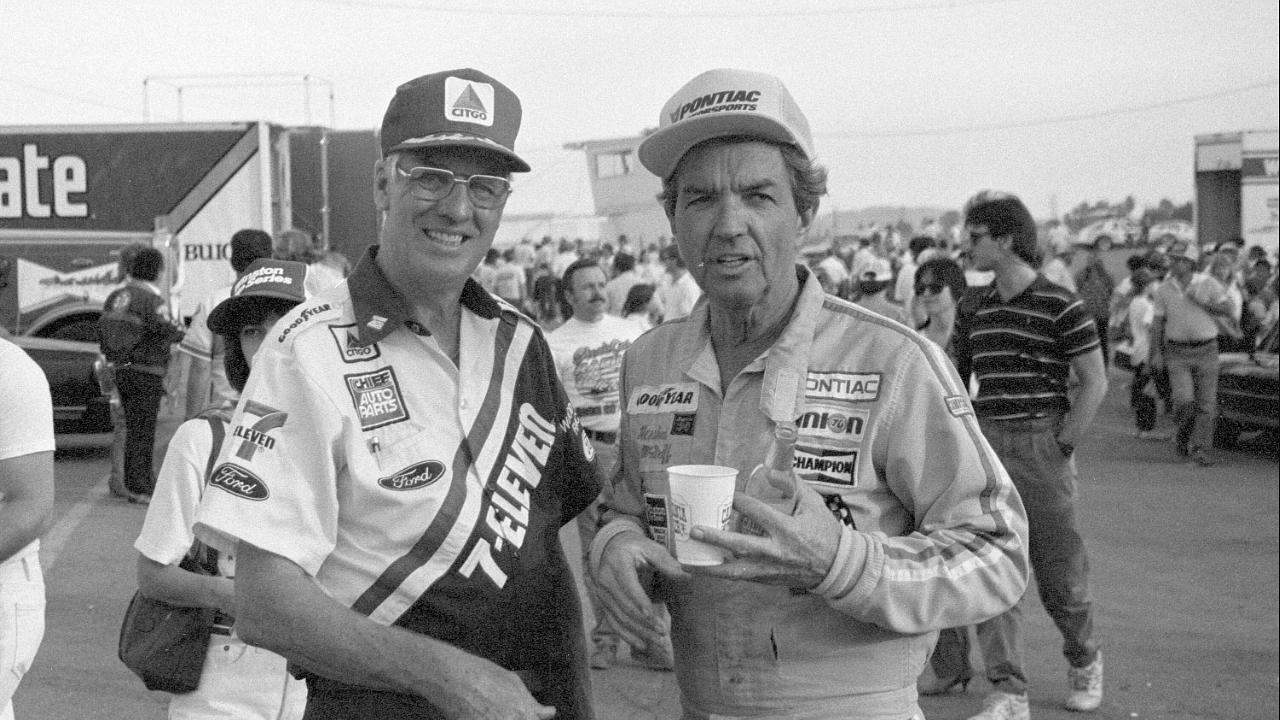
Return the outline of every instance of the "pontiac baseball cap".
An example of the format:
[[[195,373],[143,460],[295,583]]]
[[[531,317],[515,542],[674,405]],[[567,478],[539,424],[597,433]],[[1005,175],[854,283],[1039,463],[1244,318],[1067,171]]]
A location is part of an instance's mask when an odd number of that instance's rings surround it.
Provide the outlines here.
[[[733,69],[715,69],[700,74],[680,89],[663,107],[659,120],[659,129],[643,140],[638,151],[639,160],[651,172],[664,179],[670,176],[685,153],[696,144],[712,138],[728,136],[749,136],[795,146],[811,160],[816,156],[808,122],[789,92],[778,78],[764,73]]]
[[[516,95],[504,85],[482,72],[470,68],[439,72],[414,79],[399,86],[385,114],[380,133],[383,157],[395,151],[434,147],[460,146],[488,150],[505,160],[511,172],[529,172],[530,166],[513,151],[521,120],[521,105]]]
[[[260,259],[253,262],[233,285],[230,297],[217,305],[207,318],[207,326],[212,332],[222,335],[237,332],[239,328],[236,319],[246,302],[255,298],[275,298],[300,303],[306,299],[304,287],[307,266],[301,262]]]

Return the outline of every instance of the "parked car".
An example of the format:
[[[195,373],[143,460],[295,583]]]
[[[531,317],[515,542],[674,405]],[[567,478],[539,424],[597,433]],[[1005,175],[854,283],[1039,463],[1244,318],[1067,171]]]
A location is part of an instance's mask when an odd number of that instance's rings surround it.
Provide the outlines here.
[[[1220,354],[1220,363],[1218,389],[1218,415],[1215,434],[1218,443],[1229,446],[1237,440],[1242,432],[1250,430],[1262,430],[1270,434],[1274,445],[1280,426],[1280,375],[1278,357],[1280,348],[1277,331],[1280,325],[1275,323],[1263,337],[1254,352],[1233,352]]]
[[[107,433],[113,430],[110,407],[107,364],[96,343],[16,335],[0,330],[8,340],[24,350],[43,370],[49,383],[53,402],[55,433]]]
[[[1108,250],[1114,247],[1135,245],[1140,232],[1129,220],[1119,217],[1114,217],[1096,221],[1086,226],[1072,236],[1072,243],[1077,246],[1096,247],[1100,250]]]
[[[1181,220],[1172,220],[1155,223],[1148,228],[1147,235],[1147,244],[1155,246],[1166,246],[1176,241],[1183,241],[1194,244],[1196,233],[1191,223]]]

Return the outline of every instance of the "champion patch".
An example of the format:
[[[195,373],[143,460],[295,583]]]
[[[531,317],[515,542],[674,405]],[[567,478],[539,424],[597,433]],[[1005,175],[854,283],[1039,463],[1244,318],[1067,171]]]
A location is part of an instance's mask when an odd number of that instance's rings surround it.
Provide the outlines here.
[[[373,372],[345,376],[345,380],[361,422],[362,429],[366,431],[407,420],[409,416],[393,368],[387,367]]]
[[[799,477],[808,482],[833,484],[852,487],[857,485],[857,474],[860,449],[832,449],[800,446],[795,447],[794,470]]]
[[[951,415],[958,417],[973,414],[972,407],[967,398],[963,396],[946,396],[945,402]]]
[[[270,494],[268,489],[261,479],[252,473],[238,466],[228,463],[224,463],[214,469],[209,480],[209,484],[219,488],[235,496],[252,501],[261,501],[267,499]]]
[[[846,443],[855,443],[862,440],[870,414],[868,410],[852,409],[835,405],[819,403],[810,403],[796,421],[797,428],[807,438],[818,439]]]
[[[850,373],[809,371],[806,380],[806,397],[814,399],[826,399],[846,401],[872,401],[878,398],[881,380],[881,373]]]
[[[328,328],[338,348],[342,360],[346,363],[353,363],[369,361],[380,357],[380,351],[377,343],[365,346],[360,344],[355,324],[347,325],[332,325]]]
[[[488,127],[493,126],[494,88],[489,84],[451,76],[445,79],[444,112],[445,117],[448,121],[470,123]]]
[[[627,413],[632,414],[695,413],[698,406],[698,384],[693,382],[686,382],[655,386],[641,386],[633,389],[628,402]]]
[[[445,463],[435,460],[428,460],[410,466],[388,477],[380,478],[377,483],[384,488],[396,491],[407,491],[427,487],[441,478],[445,473]]]

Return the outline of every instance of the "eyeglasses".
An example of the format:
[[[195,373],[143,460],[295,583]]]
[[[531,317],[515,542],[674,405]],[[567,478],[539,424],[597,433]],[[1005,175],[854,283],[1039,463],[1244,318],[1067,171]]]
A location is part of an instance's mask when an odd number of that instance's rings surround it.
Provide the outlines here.
[[[928,284],[917,284],[914,289],[917,296],[922,296],[926,294],[939,294],[947,286],[944,282],[936,281]]]
[[[443,199],[450,194],[455,183],[466,185],[469,200],[476,208],[489,209],[501,206],[512,191],[511,183],[504,178],[485,175],[473,175],[463,178],[448,170],[426,167],[414,167],[407,171],[397,165],[396,170],[410,182],[412,195],[421,199],[435,201]]]

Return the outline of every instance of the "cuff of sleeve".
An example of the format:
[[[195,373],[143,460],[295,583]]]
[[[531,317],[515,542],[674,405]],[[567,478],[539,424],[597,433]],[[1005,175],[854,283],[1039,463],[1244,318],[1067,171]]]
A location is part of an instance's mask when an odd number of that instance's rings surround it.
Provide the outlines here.
[[[879,545],[870,541],[864,534],[842,525],[836,557],[826,578],[810,592],[832,602],[851,603],[856,604],[869,595],[881,571],[883,563],[883,551]]]
[[[590,547],[589,563],[591,576],[596,578],[604,550],[610,540],[623,532],[634,532],[644,535],[645,533],[638,521],[632,518],[616,518],[608,523],[598,531]]]

